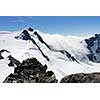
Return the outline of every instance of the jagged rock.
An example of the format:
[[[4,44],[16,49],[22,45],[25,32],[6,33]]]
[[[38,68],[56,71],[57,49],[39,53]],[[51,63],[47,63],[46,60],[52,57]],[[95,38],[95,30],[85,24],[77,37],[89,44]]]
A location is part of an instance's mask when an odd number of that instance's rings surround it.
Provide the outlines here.
[[[14,74],[10,74],[4,81],[4,83],[57,83],[57,80],[54,73],[51,71],[45,71],[47,70],[47,66],[45,64],[44,66],[35,58],[32,58],[25,60],[19,65],[21,66],[17,66],[14,71]]]
[[[100,83],[100,73],[87,73],[89,74],[81,73],[77,73],[79,74],[74,74],[66,76],[63,78],[62,79],[60,82],[61,83]]]
[[[19,36],[15,36],[15,39],[19,39],[26,40],[30,40],[30,38],[29,34],[27,30],[23,30],[21,34]]]
[[[5,49],[1,49],[3,50],[0,50],[0,53],[5,52],[9,53],[11,52]]]
[[[35,30],[30,27],[27,29],[32,32]]]
[[[100,47],[99,45],[96,51],[98,53],[100,53]]]
[[[37,36],[40,42],[45,44],[47,47],[47,48],[51,50],[50,46],[45,42],[39,34],[35,31],[33,34]]]
[[[88,55],[87,53],[87,57],[88,57],[90,61],[98,63],[100,63],[100,34],[95,34],[94,36],[88,39],[85,39],[85,41],[87,45],[88,50],[90,51]]]
[[[1,54],[0,52],[0,60],[3,59],[5,58],[1,55]]]
[[[30,40],[31,38],[27,30],[22,30],[24,31],[20,34],[20,38],[24,40]]]
[[[20,61],[19,61],[10,55],[8,56],[8,60],[10,60],[10,61],[8,65],[9,67],[10,65],[10,67],[15,65],[18,66],[20,65]]]
[[[41,36],[35,31],[33,34],[36,35],[41,43],[45,43],[44,42]]]

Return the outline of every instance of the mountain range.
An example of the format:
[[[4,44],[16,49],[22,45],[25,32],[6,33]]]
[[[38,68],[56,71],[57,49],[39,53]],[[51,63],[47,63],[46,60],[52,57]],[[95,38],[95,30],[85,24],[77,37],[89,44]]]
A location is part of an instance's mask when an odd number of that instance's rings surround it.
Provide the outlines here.
[[[100,72],[100,34],[95,34],[92,36],[76,36],[66,35],[54,34],[44,33],[30,27],[28,28],[24,28],[23,30],[15,32],[0,32],[0,81],[1,83],[4,82],[8,83],[12,82],[29,82],[29,79],[25,76],[26,74],[25,73],[30,74],[25,70],[27,69],[26,64],[29,66],[30,66],[31,60],[26,60],[29,59],[34,59],[32,61],[37,62],[39,63],[40,67],[37,67],[39,71],[38,70],[39,75],[37,80],[36,75],[34,76],[36,80],[35,82],[60,82],[62,80],[67,79],[63,77],[78,73],[80,74],[78,75],[82,75],[79,73],[84,73],[83,75],[88,75],[88,74],[93,76],[95,72]],[[42,66],[47,66],[46,70],[41,74],[40,75],[41,71],[42,71],[40,66]],[[21,76],[20,79],[21,81],[17,80],[19,79],[14,77],[18,77]],[[24,62],[22,61],[26,61],[28,63],[22,63]],[[54,75],[52,79],[50,75]],[[35,70],[31,67],[31,70]],[[21,70],[19,74],[18,70]],[[12,80],[11,82],[12,78],[14,78],[13,81]],[[24,70],[26,71],[24,73],[23,70]],[[9,81],[9,76],[10,78],[10,82]],[[25,66],[26,66],[25,68],[22,67]],[[17,70],[17,74],[16,76],[16,72]],[[48,79],[49,77],[49,81],[47,81]],[[100,79],[100,78],[98,79],[99,81]],[[23,81],[21,80],[22,78],[23,80]],[[42,74],[42,79],[41,77]],[[41,80],[44,79],[46,80]],[[89,82],[91,81],[86,81]]]

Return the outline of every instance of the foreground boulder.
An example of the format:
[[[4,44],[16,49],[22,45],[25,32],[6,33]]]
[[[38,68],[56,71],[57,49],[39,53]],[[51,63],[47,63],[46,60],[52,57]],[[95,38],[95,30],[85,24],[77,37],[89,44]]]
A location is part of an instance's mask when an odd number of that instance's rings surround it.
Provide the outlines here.
[[[83,73],[77,73],[79,74],[75,74],[69,75],[63,78],[60,82],[61,83],[100,83],[100,73],[91,73],[87,74]]]
[[[5,79],[3,83],[57,83],[57,80],[53,72],[51,71],[45,71],[47,70],[47,66],[45,64],[44,66],[35,58],[29,58],[31,59],[24,60],[20,65],[15,68],[14,73],[15,74],[11,74]]]

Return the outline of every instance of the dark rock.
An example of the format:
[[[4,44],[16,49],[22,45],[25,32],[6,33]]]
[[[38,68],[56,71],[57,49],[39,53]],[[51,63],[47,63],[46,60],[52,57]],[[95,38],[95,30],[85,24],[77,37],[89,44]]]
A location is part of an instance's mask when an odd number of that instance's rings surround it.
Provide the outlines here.
[[[35,30],[30,27],[27,29],[32,32]]]
[[[98,38],[100,37],[99,34],[95,34],[95,37]]]
[[[5,58],[1,55],[1,54],[0,52],[0,60],[3,59]]]
[[[100,46],[100,38],[98,41],[98,45]]]
[[[85,39],[85,41],[88,45],[89,47],[93,46],[94,41],[92,41],[92,39],[87,40],[89,39]]]
[[[51,77],[54,73],[52,71],[48,71],[47,74],[48,77]]]
[[[77,61],[75,62],[79,63],[75,58],[75,57],[71,55],[68,51],[64,50],[63,50],[58,51],[61,52],[61,53],[66,55],[71,61]]]
[[[37,36],[40,42],[45,44],[47,47],[47,48],[51,50],[50,46],[45,42],[39,34],[35,31],[33,34]]]
[[[19,36],[16,36],[13,38],[18,39],[19,39]]]
[[[30,40],[31,38],[27,30],[24,30],[21,35],[21,38],[24,40]]]
[[[86,44],[87,43],[87,49],[89,50],[89,54],[87,54],[88,59],[89,58],[89,60],[96,63],[100,63],[100,57],[95,55],[100,55],[100,34],[95,34],[95,36],[88,39],[85,39]],[[95,45],[96,45],[96,46]],[[95,47],[96,47],[96,48]]]
[[[100,83],[100,73],[87,73],[89,74],[81,73],[77,73],[79,74],[74,74],[66,76],[63,78],[62,79],[60,82],[61,83]]]
[[[27,59],[23,61],[20,65],[15,68],[14,73],[15,74],[10,74],[4,81],[4,83],[56,83],[58,82],[56,78],[54,73],[51,71],[47,71],[46,73],[47,67],[45,64],[44,66],[35,58],[29,58],[31,59]]]
[[[8,58],[10,61],[8,65],[9,66],[11,67],[15,65],[19,66],[20,65],[20,61],[19,61],[10,55],[9,54]]]
[[[36,35],[41,43],[45,43],[44,42],[41,36],[35,31],[33,34]]]
[[[11,67],[15,65],[14,64],[11,60],[10,63],[7,65]]]
[[[95,62],[96,61],[97,63],[96,58],[93,53],[91,53],[86,56],[88,57],[90,61]]]
[[[100,47],[99,45],[96,51],[96,53],[100,53]]]
[[[5,52],[9,53],[11,52],[5,49],[1,49],[3,50],[0,50],[0,53]]]

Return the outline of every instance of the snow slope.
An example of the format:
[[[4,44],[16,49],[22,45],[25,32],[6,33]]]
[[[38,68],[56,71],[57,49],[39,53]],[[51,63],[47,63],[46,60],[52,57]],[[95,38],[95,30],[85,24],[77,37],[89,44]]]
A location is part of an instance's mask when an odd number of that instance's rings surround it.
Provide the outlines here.
[[[48,70],[52,70],[55,74],[58,80],[60,80],[65,76],[70,74],[84,72],[84,73],[99,72],[100,70],[100,64],[98,63],[94,63],[90,61],[89,60],[87,56],[86,56],[89,52],[90,51],[86,48],[87,44],[85,42],[81,42],[87,37],[71,36],[67,36],[56,34],[52,34],[43,33],[37,30],[32,31],[32,32],[26,29],[27,31],[30,35],[33,40],[34,38],[35,43],[39,46],[39,48],[34,44],[29,40],[23,40],[22,38],[22,34],[23,30],[18,32],[11,32],[13,33],[6,32],[6,34],[2,34],[2,32],[1,31],[0,38],[0,50],[2,49],[6,49],[12,53],[2,53],[2,55],[5,59],[0,60],[0,82],[4,82],[2,81],[11,73],[13,73],[14,68],[8,66],[8,62],[9,62],[7,58],[8,55],[12,55],[12,56],[20,61],[21,61],[28,58],[33,57],[37,58],[43,65],[46,64],[47,64],[48,68]],[[36,31],[41,37],[42,35],[42,39],[53,49],[51,51],[45,44],[41,42],[37,36],[33,34]],[[72,59],[68,57],[67,57],[65,53],[58,52],[60,50],[66,50],[67,52],[71,54],[71,58],[72,56],[79,62],[73,61],[72,60]],[[46,59],[45,58],[40,51],[39,49],[40,47],[41,51],[49,58],[49,61]],[[15,37],[17,36],[18,38],[16,39]],[[55,51],[53,51],[54,49]],[[56,50],[57,52],[55,52]]]

